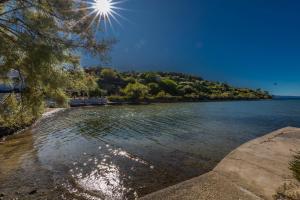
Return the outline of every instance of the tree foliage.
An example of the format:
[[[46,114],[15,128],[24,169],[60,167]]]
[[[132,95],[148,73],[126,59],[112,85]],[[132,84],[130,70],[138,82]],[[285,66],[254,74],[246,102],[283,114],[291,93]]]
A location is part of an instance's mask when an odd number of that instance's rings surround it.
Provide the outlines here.
[[[117,78],[117,74],[114,70],[109,68],[106,68],[102,70],[101,73],[101,78],[105,81],[112,81],[116,79]]]
[[[161,91],[161,90],[160,86],[156,83],[150,83],[148,84],[149,92],[150,94],[155,96],[156,95]]]
[[[193,76],[181,73],[163,72],[149,72],[141,73],[130,71],[132,72],[119,72],[115,70],[106,68],[95,68],[93,69],[89,68],[86,70],[89,74],[93,74],[98,80],[98,87],[107,91],[108,96],[115,96],[111,99],[117,99],[117,96],[126,96],[133,99],[146,98],[173,101],[187,100],[191,101],[204,100],[231,100],[254,99],[266,99],[271,98],[268,92],[265,92],[260,89],[256,90],[245,88],[239,88],[233,87],[225,83],[214,82],[203,80],[201,77]],[[140,92],[142,91],[148,91],[146,92]]]
[[[160,85],[163,90],[168,93],[173,95],[177,95],[178,93],[177,87],[177,83],[174,81],[168,78],[165,78],[161,80]]]
[[[88,14],[86,9],[82,9],[88,7],[87,2],[70,0],[0,0],[0,79],[3,81],[12,81],[8,74],[13,72],[17,87],[21,92],[16,100],[18,107],[22,108],[15,111],[23,112],[26,108],[29,118],[36,118],[42,111],[46,99],[51,99],[61,105],[66,105],[69,90],[79,92],[93,90],[97,87],[96,82],[92,76],[86,76],[85,72],[80,69],[79,63],[80,59],[78,52],[84,51],[94,56],[98,56],[102,59],[107,58],[107,53],[114,42],[114,40],[95,37],[97,25],[91,23],[93,16]],[[14,97],[11,95],[6,102],[2,102],[0,106],[16,107],[15,102],[9,100]],[[1,109],[1,117],[0,126],[5,126],[4,120],[9,119],[6,115],[5,110]],[[16,116],[14,121],[17,121],[19,113],[11,112],[10,116]],[[21,121],[16,123],[21,123],[23,118],[20,118]]]
[[[5,97],[5,100],[3,104],[0,108],[1,115],[0,116],[0,121],[1,127],[9,127],[12,129],[17,129],[24,126],[29,124],[34,120],[34,116],[30,114],[32,112],[29,107],[24,108],[18,100],[18,96],[17,95],[12,93]]]
[[[131,99],[135,100],[144,98],[148,93],[149,90],[148,87],[140,83],[129,83],[125,88],[123,91],[123,93]]]

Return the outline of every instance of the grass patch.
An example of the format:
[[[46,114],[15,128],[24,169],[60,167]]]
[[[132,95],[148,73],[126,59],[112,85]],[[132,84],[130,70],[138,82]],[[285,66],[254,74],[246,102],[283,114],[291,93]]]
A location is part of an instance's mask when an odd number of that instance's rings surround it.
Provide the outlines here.
[[[292,170],[295,178],[300,182],[300,152],[299,152],[294,156],[294,160],[290,162],[290,170]]]
[[[290,163],[290,167],[289,168],[293,173],[294,176],[297,181],[293,181],[284,183],[281,187],[278,188],[277,193],[273,196],[274,198],[274,200],[299,200],[300,198],[300,193],[299,189],[300,185],[300,152],[298,152]]]

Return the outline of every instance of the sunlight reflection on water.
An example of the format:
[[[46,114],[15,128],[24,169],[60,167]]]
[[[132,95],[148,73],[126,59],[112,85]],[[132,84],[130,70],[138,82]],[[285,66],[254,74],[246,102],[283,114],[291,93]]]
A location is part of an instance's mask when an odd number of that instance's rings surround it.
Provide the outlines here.
[[[2,173],[0,177],[0,188],[13,188],[12,192],[24,185],[30,184],[35,185],[38,177],[40,186],[46,185],[49,190],[48,196],[54,186],[59,196],[65,199],[133,199],[204,173],[210,170],[230,151],[244,142],[271,131],[286,126],[300,126],[300,101],[258,101],[256,102],[228,102],[173,104],[165,104],[142,106],[101,107],[70,109],[53,118],[47,118],[29,133],[12,137],[4,145],[0,145],[0,169]],[[20,169],[18,173],[11,173],[16,171]]]
[[[103,156],[102,160],[99,161],[97,157],[91,158],[85,151],[82,155],[87,157],[85,161],[81,161],[84,163],[73,162],[73,168],[69,170],[69,173],[72,178],[73,179],[69,181],[73,183],[74,187],[70,184],[65,185],[66,188],[70,193],[91,199],[108,199],[121,200],[126,199],[129,195],[133,199],[138,198],[138,194],[133,188],[127,187],[124,183],[124,179],[130,179],[130,176],[126,177],[126,174],[122,174],[118,166],[113,163],[117,156],[125,158],[137,163],[148,166],[151,169],[155,168],[151,165],[150,165],[145,161],[132,155],[125,151],[120,148],[114,150],[111,145],[106,144],[105,147],[111,156],[107,155]],[[133,171],[136,169],[132,166],[129,170]],[[103,148],[99,145],[98,149],[100,150]]]
[[[117,166],[112,164],[109,165],[104,162],[100,162],[102,163],[98,164],[96,169],[92,170],[89,174],[85,175],[84,175],[80,172],[75,172],[75,176],[74,177],[77,181],[78,185],[86,190],[91,191],[95,191],[100,192],[104,196],[111,199],[124,199],[124,191],[127,190],[123,185],[119,170]]]

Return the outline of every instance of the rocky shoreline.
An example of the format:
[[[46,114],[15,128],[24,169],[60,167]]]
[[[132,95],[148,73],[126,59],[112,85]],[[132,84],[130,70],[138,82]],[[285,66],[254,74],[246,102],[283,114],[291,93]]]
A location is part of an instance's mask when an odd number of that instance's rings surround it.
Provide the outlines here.
[[[253,140],[242,145],[233,151],[228,155],[210,172],[201,176],[151,194],[140,199],[145,200],[217,200],[230,200],[234,199],[253,200],[260,200],[264,199],[269,200],[279,199],[300,200],[300,183],[294,178],[292,173],[289,169],[289,164],[295,154],[300,151],[300,128],[287,127]],[[287,195],[283,199],[282,195]]]

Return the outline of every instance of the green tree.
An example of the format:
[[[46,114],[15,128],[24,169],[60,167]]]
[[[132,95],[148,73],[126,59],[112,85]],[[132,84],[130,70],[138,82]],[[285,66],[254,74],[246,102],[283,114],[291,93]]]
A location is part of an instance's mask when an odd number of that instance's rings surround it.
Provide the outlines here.
[[[46,99],[50,98],[62,105],[66,105],[67,100],[66,89],[73,87],[76,88],[79,76],[69,73],[70,69],[78,68],[80,59],[77,55],[79,51],[84,51],[94,56],[98,56],[102,59],[107,58],[107,53],[115,40],[96,39],[95,35],[97,26],[90,23],[93,16],[88,16],[87,10],[82,8],[89,7],[88,3],[70,0],[55,0],[51,1],[43,0],[2,0],[0,3],[0,75],[1,79],[7,79],[7,74],[13,70],[17,72],[17,78],[21,88],[20,98],[16,98],[21,109],[16,109],[21,113],[26,113],[34,118],[38,117],[42,111]],[[7,119],[2,111],[1,114],[2,119]],[[92,82],[82,81],[89,84]],[[71,87],[70,83],[76,84]],[[17,116],[19,113],[12,112]],[[6,101],[1,104],[5,105]],[[0,127],[4,123],[1,122]]]
[[[141,78],[142,78],[144,79],[146,83],[155,83],[160,81],[160,77],[157,73],[151,72],[145,72],[147,73],[143,73],[141,76]]]
[[[161,89],[157,83],[149,83],[148,86],[149,90],[149,94],[154,95],[154,96],[158,94],[161,90]]]
[[[186,85],[181,88],[180,89],[180,93],[182,93],[184,95],[195,93],[198,91],[193,87],[189,85]]]
[[[162,99],[168,97],[172,96],[164,91],[160,91],[156,96],[156,98]]]
[[[145,98],[148,93],[149,90],[148,87],[140,83],[129,83],[123,91],[124,94],[130,98],[135,100]]]
[[[16,99],[18,98],[16,94],[12,93],[5,97],[5,100],[0,105],[0,113],[1,111],[0,120],[0,125],[1,123],[0,131],[2,127],[3,128],[17,129],[29,124],[35,119],[33,115],[29,114],[28,113],[32,112],[27,108],[23,109],[21,103]]]
[[[163,78],[165,79],[162,79],[160,83],[161,87],[166,93],[170,93],[172,95],[176,95],[178,94],[177,87],[177,83],[174,81],[168,78]]]
[[[90,96],[90,93],[94,93],[97,91],[95,91],[98,87],[97,81],[99,80],[94,76],[86,73],[80,68],[77,69],[68,71],[68,90],[70,95],[75,96]]]
[[[111,81],[115,80],[118,76],[115,70],[108,68],[104,69],[101,71],[101,78],[105,81]]]

